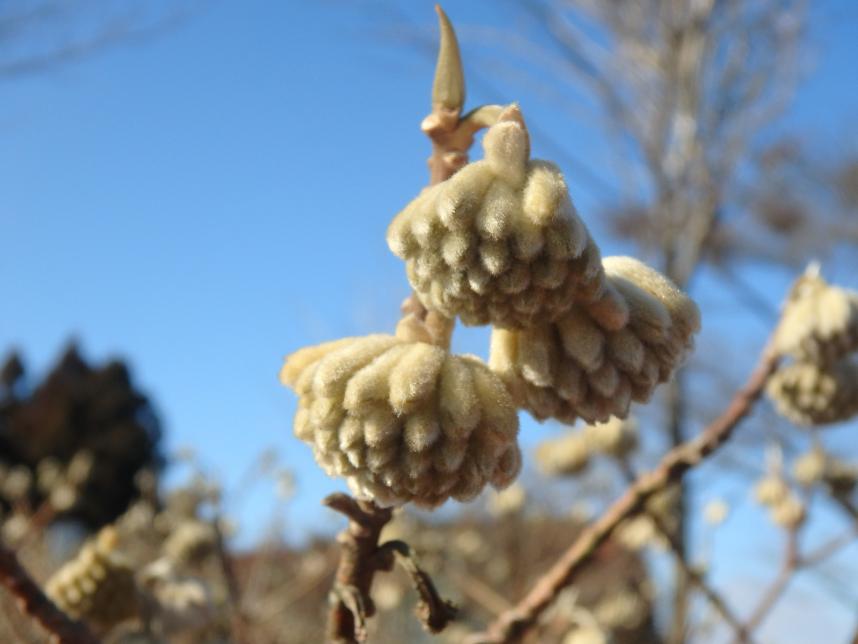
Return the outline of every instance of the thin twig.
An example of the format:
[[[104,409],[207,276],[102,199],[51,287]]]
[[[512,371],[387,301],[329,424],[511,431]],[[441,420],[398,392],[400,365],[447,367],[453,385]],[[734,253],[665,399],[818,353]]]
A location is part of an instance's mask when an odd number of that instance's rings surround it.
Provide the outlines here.
[[[676,537],[659,515],[653,512],[647,512],[648,517],[655,527],[660,535],[667,543],[676,563],[682,570],[687,579],[705,596],[707,600],[720,615],[726,623],[734,629],[736,640],[744,644],[751,644],[753,640],[741,622],[723,598],[706,580],[702,573],[695,568],[682,556]],[[631,466],[626,459],[618,461],[624,476],[629,484],[633,484],[637,478]]]
[[[417,615],[424,627],[431,633],[439,633],[454,619],[458,611],[455,605],[440,597],[432,580],[427,573],[420,568],[409,545],[401,540],[392,540],[381,545],[378,550],[378,556],[385,557],[395,555],[397,560],[409,576],[415,589],[420,597],[416,610]]]
[[[783,562],[780,570],[768,588],[763,594],[761,600],[752,612],[744,627],[747,633],[751,633],[760,625],[783,594],[800,566],[800,557],[798,551],[798,531],[797,527],[790,530],[787,535],[787,542],[784,552]],[[736,639],[734,644],[740,640]]]
[[[727,441],[740,421],[747,416],[762,393],[766,382],[779,363],[778,355],[769,346],[763,351],[760,361],[746,384],[735,396],[726,410],[695,439],[681,445],[668,452],[655,470],[643,475],[594,523],[583,531],[552,568],[539,578],[528,594],[512,609],[504,613],[483,632],[469,638],[471,643],[494,644],[518,641],[524,633],[534,625],[542,613],[549,607],[564,588],[570,585],[601,544],[605,542],[620,523],[639,512],[648,498],[679,480],[686,471],[698,464]]]
[[[212,521],[212,526],[215,536],[215,548],[218,561],[227,590],[229,602],[232,610],[232,630],[237,644],[241,644],[245,641],[246,625],[246,616],[242,607],[241,590],[235,572],[232,560],[227,550],[221,525],[222,519],[219,512]]]
[[[14,596],[21,611],[35,620],[46,630],[51,633],[51,641],[57,644],[98,644],[98,641],[86,626],[72,619],[62,611],[49,599],[21,565],[13,551],[0,543],[0,583]]]

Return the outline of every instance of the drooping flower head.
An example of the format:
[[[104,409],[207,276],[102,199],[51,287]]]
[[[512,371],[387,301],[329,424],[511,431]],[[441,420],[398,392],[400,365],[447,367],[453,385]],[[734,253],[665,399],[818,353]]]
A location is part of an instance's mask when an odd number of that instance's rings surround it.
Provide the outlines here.
[[[350,338],[305,348],[288,357],[281,373],[281,381],[301,396],[294,424],[295,435],[312,446],[317,461],[330,474],[344,477],[355,494],[383,505],[396,505],[411,501],[420,506],[435,507],[451,497],[458,500],[472,500],[488,483],[500,489],[511,483],[519,471],[521,457],[517,441],[518,413],[502,381],[478,357],[452,354],[437,345],[390,335],[374,335]]]
[[[470,325],[490,324],[506,328],[525,328],[537,322],[555,320],[577,301],[597,307],[605,319],[623,316],[605,282],[599,250],[574,209],[561,171],[552,163],[530,159],[529,137],[520,110],[514,105],[504,110],[484,138],[485,159],[468,164],[446,181],[427,189],[395,217],[388,230],[387,239],[392,252],[406,261],[408,280],[425,306]]]

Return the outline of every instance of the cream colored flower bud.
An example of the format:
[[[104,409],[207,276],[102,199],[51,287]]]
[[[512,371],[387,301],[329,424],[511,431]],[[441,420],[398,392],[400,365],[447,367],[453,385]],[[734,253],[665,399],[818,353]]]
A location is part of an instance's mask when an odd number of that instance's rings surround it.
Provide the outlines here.
[[[527,495],[523,486],[518,483],[514,483],[504,490],[496,492],[490,497],[488,505],[490,511],[493,515],[498,517],[510,515],[520,512],[524,507],[527,500]]]
[[[117,535],[113,528],[109,527],[102,530],[94,540],[84,545],[76,557],[62,566],[46,583],[46,593],[62,610],[75,619],[81,619],[98,629],[106,629],[137,615],[139,599],[132,569],[117,552]]]
[[[177,636],[181,634],[200,630],[212,622],[216,617],[216,610],[211,591],[206,582],[198,578],[179,575],[169,559],[158,559],[147,566],[141,573],[141,582],[154,602],[151,611],[151,621],[156,625],[159,632],[169,636]]]
[[[653,522],[646,514],[640,514],[621,523],[616,531],[616,537],[619,543],[630,550],[640,550],[648,546],[655,545],[661,540],[661,536]]]
[[[584,436],[591,450],[617,458],[623,458],[636,449],[638,444],[638,436],[637,423],[633,418],[623,419],[612,417],[604,423],[599,423],[588,425],[583,430]]]
[[[94,454],[89,450],[80,450],[74,454],[68,465],[66,472],[66,478],[71,484],[79,486],[85,483],[89,478],[92,473],[95,463]]]
[[[599,624],[611,630],[620,629],[629,630],[638,628],[645,620],[649,612],[648,603],[641,597],[639,593],[629,589],[622,589],[618,591],[609,592],[594,606],[593,613]]]
[[[779,526],[786,529],[792,529],[803,523],[806,517],[806,510],[804,504],[791,493],[774,504],[770,509],[770,516],[772,521]]]
[[[577,627],[566,635],[563,640],[563,644],[610,644],[612,639],[600,628],[594,624],[587,625],[582,625]]]
[[[316,459],[329,474],[344,477],[355,494],[383,505],[397,505],[410,501],[422,506],[435,507],[451,497],[461,501],[473,499],[488,483],[499,489],[511,484],[520,469],[520,453],[517,442],[518,418],[516,409],[502,381],[477,357],[453,355],[438,346],[387,335],[373,335],[337,341],[304,349],[287,358],[280,377],[283,383],[296,391],[300,398],[294,426],[296,436],[312,446]]]
[[[174,562],[182,564],[199,564],[216,551],[218,537],[214,526],[209,523],[194,519],[187,519],[180,522],[166,539],[163,545],[164,554]]]
[[[28,516],[17,512],[2,521],[2,527],[0,527],[0,535],[5,540],[9,542],[17,542],[27,534],[31,527],[31,520]]]
[[[704,508],[704,519],[709,525],[718,526],[722,524],[728,518],[730,511],[730,506],[722,499],[714,499],[709,501]]]
[[[858,415],[858,362],[847,359],[825,366],[809,362],[797,362],[780,368],[770,379],[767,386],[767,394],[780,414],[797,424],[809,426],[841,422]]]
[[[15,502],[22,501],[30,492],[33,482],[33,476],[30,470],[21,464],[10,468],[0,483],[2,487],[2,493],[8,501]]]
[[[781,476],[776,474],[769,474],[758,481],[753,490],[754,497],[758,503],[764,506],[771,507],[783,501],[790,494],[789,487]]]
[[[37,486],[40,492],[47,494],[54,486],[59,484],[63,476],[63,467],[57,459],[49,457],[39,461],[36,468],[36,474]]]
[[[467,165],[447,180],[424,191],[395,217],[388,230],[387,241],[392,252],[406,261],[408,279],[424,306],[470,325],[492,324],[504,328],[525,328],[538,322],[555,320],[577,301],[594,304],[606,319],[622,319],[623,311],[616,311],[619,303],[606,292],[599,250],[573,207],[562,172],[551,163],[529,159],[529,136],[517,105],[505,109],[484,136],[485,159]]]
[[[828,364],[858,349],[858,293],[829,285],[813,268],[796,282],[785,306],[781,321],[775,334],[775,346],[781,353],[793,356],[798,360],[820,364]]]
[[[693,336],[700,327],[699,311],[694,303],[662,275],[638,261],[628,257],[609,257],[604,262],[610,292],[616,293],[628,311],[628,318],[619,329],[607,328],[581,306],[576,305],[557,322],[540,324],[521,331],[494,329],[492,335],[490,365],[505,381],[519,406],[528,410],[538,419],[555,418],[571,425],[579,417],[590,423],[606,422],[612,416],[622,419],[628,415],[630,402],[647,402],[657,385],[668,380],[683,361],[693,345]]]
[[[582,472],[589,465],[590,455],[588,443],[583,434],[570,432],[560,437],[542,442],[538,447],[536,453],[536,458],[540,468],[544,473],[553,476],[573,476]]]
[[[806,487],[812,486],[822,481],[825,475],[827,467],[828,459],[825,453],[820,448],[814,448],[797,458],[793,464],[793,474],[796,481],[800,484]]]
[[[48,494],[48,499],[50,504],[54,511],[59,512],[64,512],[69,510],[74,507],[80,498],[78,489],[75,487],[63,481],[53,487]]]

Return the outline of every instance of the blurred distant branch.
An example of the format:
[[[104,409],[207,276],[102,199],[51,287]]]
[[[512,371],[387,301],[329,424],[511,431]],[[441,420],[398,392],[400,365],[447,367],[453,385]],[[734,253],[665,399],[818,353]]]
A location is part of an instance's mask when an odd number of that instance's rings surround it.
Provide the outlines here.
[[[752,644],[753,640],[741,622],[720,594],[713,588],[709,584],[702,573],[684,559],[674,533],[659,514],[654,512],[648,512],[647,515],[659,534],[667,543],[676,563],[683,571],[689,580],[704,596],[721,617],[735,631],[737,643],[745,644]],[[627,459],[623,459],[619,462],[625,481],[632,486],[638,478]]]
[[[201,3],[197,0],[171,3],[163,2],[142,2],[138,0],[115,0],[108,2],[95,2],[88,0],[59,1],[55,0],[37,0],[25,2],[6,2],[0,5],[0,79],[18,77],[42,72],[69,63],[78,61],[104,50],[120,44],[152,37],[179,25],[193,14]]]

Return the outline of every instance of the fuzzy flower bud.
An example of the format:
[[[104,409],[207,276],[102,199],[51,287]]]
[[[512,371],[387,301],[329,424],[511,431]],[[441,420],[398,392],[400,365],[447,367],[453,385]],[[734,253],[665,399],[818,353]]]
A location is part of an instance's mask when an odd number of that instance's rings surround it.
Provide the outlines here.
[[[810,487],[822,481],[826,472],[828,461],[826,454],[820,449],[814,448],[798,457],[793,464],[793,474],[796,481],[803,486]]]
[[[606,422],[612,416],[622,419],[628,415],[630,402],[647,402],[657,385],[668,380],[683,361],[693,345],[693,336],[700,327],[699,312],[695,303],[658,272],[630,257],[608,257],[604,262],[609,291],[616,294],[628,312],[627,320],[618,328],[606,326],[603,319],[594,316],[594,311],[575,306],[557,322],[540,324],[521,331],[495,329],[492,335],[490,365],[505,381],[519,406],[528,410],[538,419],[554,418],[572,424],[579,417],[590,423]]]
[[[781,353],[793,356],[798,360],[818,364],[830,364],[842,356],[858,349],[858,293],[829,285],[818,273],[818,269],[812,267],[796,283],[786,304],[781,321],[775,336],[775,346]]]
[[[600,253],[571,202],[563,175],[554,164],[530,159],[529,136],[517,105],[505,109],[483,139],[485,159],[467,165],[447,180],[425,190],[393,219],[386,236],[391,252],[406,261],[407,277],[424,306],[452,318],[458,316],[466,325],[492,325],[515,329],[559,318],[577,300],[598,305],[606,318],[622,320],[624,313],[619,304],[606,293]]]
[[[771,507],[779,503],[789,496],[789,488],[781,476],[776,474],[770,474],[759,480],[754,488],[754,497],[758,503],[764,506]]]
[[[637,422],[633,419],[621,419],[612,416],[607,422],[588,425],[584,428],[583,433],[592,451],[600,453],[617,458],[623,458],[636,449],[638,444],[638,435]]]
[[[590,453],[587,441],[582,433],[568,433],[555,439],[544,441],[537,447],[536,458],[540,468],[545,474],[552,476],[573,476],[582,472],[589,465]]]
[[[82,619],[100,629],[106,629],[136,615],[138,610],[138,595],[132,568],[116,553],[117,535],[113,528],[109,527],[102,530],[94,540],[84,545],[76,557],[62,566],[46,583],[46,593],[62,610],[75,619]]]
[[[346,339],[306,348],[287,358],[280,379],[300,396],[294,427],[296,436],[312,446],[316,459],[329,475],[344,476],[355,495],[389,506],[411,501],[420,506],[435,507],[451,497],[461,501],[473,499],[488,482],[500,489],[512,483],[520,468],[520,453],[517,442],[518,418],[516,409],[502,381],[478,357],[453,355],[438,346],[384,334]]]
[[[704,508],[704,519],[710,526],[719,526],[726,520],[730,512],[730,507],[723,499],[713,499],[712,501],[708,502]]]
[[[213,621],[217,615],[211,591],[206,583],[198,578],[178,575],[169,559],[158,559],[147,566],[141,574],[141,581],[154,603],[152,607],[152,619],[157,625],[160,632],[172,636],[200,630]]]
[[[827,366],[822,366],[809,362],[798,362],[782,367],[771,377],[767,386],[767,394],[780,414],[797,424],[808,426],[829,424],[845,421],[858,414],[858,363],[851,360],[842,360]]]
[[[610,644],[611,640],[605,632],[595,624],[582,625],[577,627],[566,635],[563,640],[563,644]]]
[[[770,516],[772,521],[777,525],[785,529],[792,529],[803,523],[806,517],[806,510],[804,505],[798,498],[791,494],[785,497],[773,505],[770,509]]]
[[[634,629],[639,627],[649,614],[650,609],[647,602],[638,592],[627,588],[607,593],[596,605],[593,610],[594,615],[600,625],[609,629]]]
[[[494,516],[499,517],[510,515],[520,512],[524,507],[527,500],[527,495],[525,489],[519,484],[515,483],[505,489],[495,493],[490,497],[488,506],[490,511]]]

